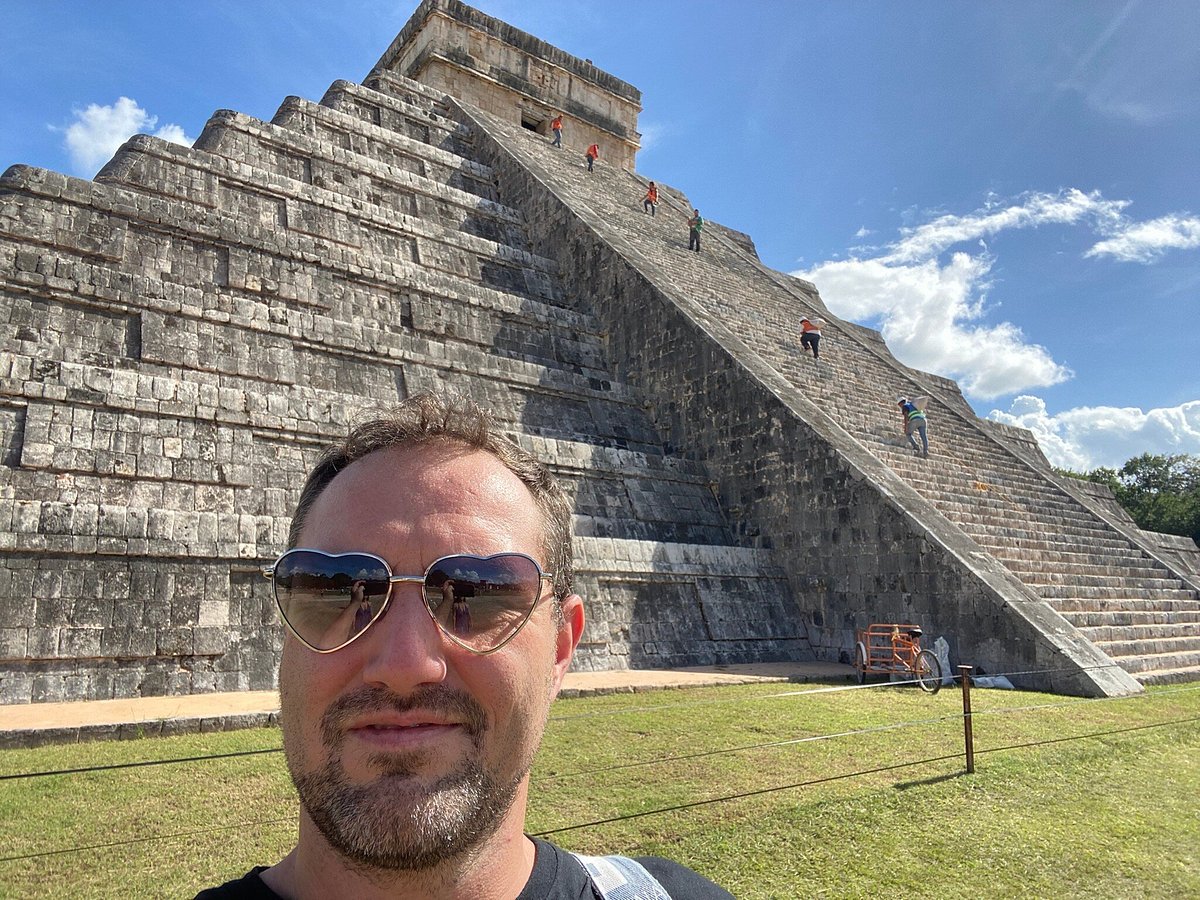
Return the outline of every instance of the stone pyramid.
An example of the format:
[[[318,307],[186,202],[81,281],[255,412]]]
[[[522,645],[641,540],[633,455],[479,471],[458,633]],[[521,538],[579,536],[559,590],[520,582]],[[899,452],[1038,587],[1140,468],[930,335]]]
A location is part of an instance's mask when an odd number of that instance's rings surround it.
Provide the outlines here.
[[[292,504],[314,455],[357,414],[423,389],[452,388],[475,397],[569,485],[574,501],[579,581],[590,618],[576,666],[593,669],[821,658],[849,660],[857,630],[872,622],[916,622],[960,659],[1024,685],[1086,695],[1131,693],[1146,681],[1200,678],[1200,581],[1190,554],[1134,527],[1104,496],[1055,476],[1028,433],[977,419],[952,382],[898,364],[876,333],[829,315],[814,286],[764,267],[749,237],[709,222],[701,254],[687,253],[687,196],[664,186],[656,217],[641,210],[647,177],[634,171],[640,93],[620,80],[454,0],[426,0],[362,84],[337,81],[319,103],[288,97],[270,123],[220,110],[191,149],[141,135],[130,140],[92,182],[18,165],[0,177],[0,424],[5,455],[0,470],[0,700],[7,703],[272,688],[282,635],[261,566],[283,549]],[[933,453],[921,460],[900,444],[896,393],[929,394]],[[828,321],[819,364],[799,351],[798,315],[817,311]],[[551,148],[546,126],[556,110],[567,117],[566,148]],[[602,162],[588,174],[581,149],[600,142]]]

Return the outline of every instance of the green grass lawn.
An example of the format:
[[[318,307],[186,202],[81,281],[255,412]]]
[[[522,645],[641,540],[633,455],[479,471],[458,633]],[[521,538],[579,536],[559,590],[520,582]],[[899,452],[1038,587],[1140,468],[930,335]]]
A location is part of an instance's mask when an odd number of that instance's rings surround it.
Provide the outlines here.
[[[963,775],[961,705],[957,689],[930,696],[906,687],[829,691],[775,684],[613,695],[558,701],[535,769],[527,828],[573,850],[667,855],[695,867],[742,898],[843,897],[1199,897],[1200,875],[1200,685],[1155,689],[1135,698],[1097,702],[1005,691],[974,691],[976,773]],[[180,897],[278,859],[294,842],[296,800],[280,753],[0,782],[0,896]],[[1,752],[0,775],[279,747],[278,730],[259,730]]]

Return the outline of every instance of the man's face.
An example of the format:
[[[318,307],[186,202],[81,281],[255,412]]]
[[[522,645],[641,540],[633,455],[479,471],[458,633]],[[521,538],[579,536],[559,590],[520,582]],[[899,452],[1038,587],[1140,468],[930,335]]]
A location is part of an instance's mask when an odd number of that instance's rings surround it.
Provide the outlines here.
[[[317,654],[287,635],[280,670],[281,717],[287,761],[306,816],[330,845],[355,865],[398,870],[428,869],[476,845],[505,823],[523,824],[528,769],[541,737],[551,701],[561,684],[583,624],[579,597],[564,600],[566,627],[557,626],[548,587],[528,623],[505,647],[490,655],[476,655],[446,639],[426,611],[419,583],[394,584],[387,612],[354,642],[331,654]],[[337,553],[364,551],[385,558],[395,574],[421,574],[432,561],[450,554],[488,555],[508,551],[524,552],[545,565],[541,516],[528,489],[491,454],[448,445],[376,452],[356,461],[335,477],[312,506],[297,545]]]

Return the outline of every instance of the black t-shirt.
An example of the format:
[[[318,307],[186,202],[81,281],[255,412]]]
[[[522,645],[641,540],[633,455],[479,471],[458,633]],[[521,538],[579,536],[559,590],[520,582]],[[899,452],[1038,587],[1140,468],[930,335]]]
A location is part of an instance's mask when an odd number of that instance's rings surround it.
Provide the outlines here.
[[[583,866],[569,853],[543,840],[533,838],[536,848],[535,864],[526,885],[516,900],[596,900],[600,897]],[[732,900],[732,895],[690,869],[670,860],[658,857],[637,857],[638,861],[658,880],[674,900]],[[241,878],[196,894],[195,900],[282,900],[259,876],[268,867],[256,867]]]

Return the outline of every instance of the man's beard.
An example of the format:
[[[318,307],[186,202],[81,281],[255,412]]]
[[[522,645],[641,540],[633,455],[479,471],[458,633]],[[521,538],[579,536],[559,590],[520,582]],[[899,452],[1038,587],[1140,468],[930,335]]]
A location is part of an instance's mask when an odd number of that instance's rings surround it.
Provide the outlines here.
[[[475,847],[493,834],[512,805],[521,782],[528,771],[529,760],[519,761],[516,772],[504,780],[486,770],[474,754],[429,786],[414,777],[431,761],[428,752],[378,753],[367,760],[379,774],[371,783],[351,784],[340,758],[345,724],[364,713],[383,710],[403,712],[414,708],[452,713],[462,723],[475,751],[479,751],[487,728],[486,713],[471,696],[439,686],[426,686],[403,698],[383,688],[366,688],[337,700],[322,717],[321,733],[328,760],[317,770],[305,772],[291,771],[302,806],[329,844],[349,862],[368,869],[400,871],[428,870]]]

